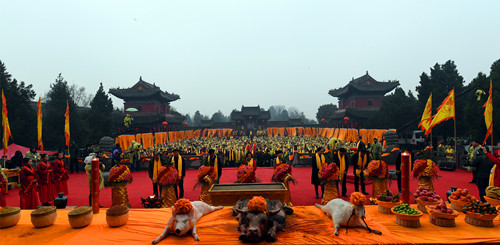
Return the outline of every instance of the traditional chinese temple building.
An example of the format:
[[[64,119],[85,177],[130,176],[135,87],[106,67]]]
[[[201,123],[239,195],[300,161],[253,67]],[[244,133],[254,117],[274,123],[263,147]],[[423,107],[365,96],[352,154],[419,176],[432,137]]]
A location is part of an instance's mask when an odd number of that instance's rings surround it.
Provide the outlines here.
[[[338,106],[339,109],[334,113],[330,119],[334,126],[339,127],[346,127],[347,125],[343,118],[348,118],[349,127],[361,128],[364,123],[372,113],[380,109],[382,105],[382,99],[384,95],[399,86],[399,81],[378,82],[367,73],[364,75],[355,79],[354,78],[344,87],[336,89],[330,89],[329,94],[334,97],[337,97],[339,101]]]
[[[270,112],[262,109],[258,106],[242,106],[240,111],[234,110],[231,114],[231,119],[236,127],[240,129],[242,127],[246,130],[252,130],[263,129],[267,127],[267,122],[271,117]]]
[[[130,115],[133,119],[132,127],[138,131],[154,131],[167,127],[161,123],[166,122],[169,128],[173,127],[180,126],[185,119],[185,117],[178,113],[171,111],[170,103],[179,99],[181,96],[161,90],[160,87],[142,80],[141,76],[139,80],[136,84],[129,88],[113,88],[109,90],[109,93],[119,98],[124,100],[124,109],[125,113]]]

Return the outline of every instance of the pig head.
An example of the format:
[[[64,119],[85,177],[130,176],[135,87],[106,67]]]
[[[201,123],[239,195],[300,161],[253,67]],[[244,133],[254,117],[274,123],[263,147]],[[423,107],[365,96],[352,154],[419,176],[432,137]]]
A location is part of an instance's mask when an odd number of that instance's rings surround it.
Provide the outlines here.
[[[260,212],[248,211],[248,200],[241,200],[241,198],[233,208],[233,215],[235,215],[239,222],[238,227],[238,231],[240,231],[239,240],[246,242],[259,242],[264,239],[272,242],[276,240],[276,231],[284,231],[286,220],[286,214],[294,213],[292,208],[282,205],[284,204],[277,200],[270,200],[266,199],[268,213]]]

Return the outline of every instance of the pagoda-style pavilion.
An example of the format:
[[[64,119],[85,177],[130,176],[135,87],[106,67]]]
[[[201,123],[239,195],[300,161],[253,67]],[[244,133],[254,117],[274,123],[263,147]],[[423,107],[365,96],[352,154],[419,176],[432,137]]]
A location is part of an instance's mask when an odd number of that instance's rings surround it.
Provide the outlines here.
[[[379,82],[372,78],[368,73],[358,78],[351,80],[345,87],[330,90],[329,94],[334,97],[338,97],[339,101],[338,109],[330,118],[331,122],[337,127],[348,126],[343,119],[346,117],[350,118],[348,122],[350,127],[355,127],[360,128],[373,112],[379,110],[382,104],[382,97],[387,93],[399,86],[399,81]]]
[[[271,118],[270,112],[262,109],[258,106],[242,106],[241,111],[233,110],[231,113],[231,119],[236,127],[237,129],[252,130],[256,130],[260,127],[261,129],[266,128],[267,121]]]
[[[179,99],[181,96],[163,91],[157,86],[142,80],[142,76],[136,84],[129,88],[113,88],[109,90],[109,93],[119,98],[124,100],[124,107],[125,113],[130,115],[133,119],[133,128],[142,131],[152,131],[155,129],[160,129],[164,127],[163,122],[167,122],[169,127],[180,126],[185,119],[185,117],[176,112],[172,112],[170,108],[170,103]]]

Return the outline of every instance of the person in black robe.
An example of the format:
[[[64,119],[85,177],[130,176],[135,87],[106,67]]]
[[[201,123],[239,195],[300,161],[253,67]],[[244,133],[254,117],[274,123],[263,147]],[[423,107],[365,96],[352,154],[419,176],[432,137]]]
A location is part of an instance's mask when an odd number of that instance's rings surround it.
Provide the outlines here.
[[[217,172],[218,176],[216,181],[213,181],[218,184],[220,180],[222,173],[222,164],[223,164],[215,153],[215,151],[214,149],[210,149],[208,152],[207,160],[209,166],[214,166],[215,165],[215,161],[217,158]]]
[[[337,166],[339,170],[339,172],[342,178],[342,180],[338,180],[341,182],[342,188],[342,196],[347,197],[347,190],[346,183],[347,175],[349,164],[349,160],[347,152],[348,151],[344,148],[340,148],[339,151],[333,154],[333,161]],[[343,157],[344,159],[345,169],[344,173],[340,173],[341,166],[341,162],[340,158]],[[338,190],[338,185],[337,188]]]
[[[363,194],[368,195],[365,188],[365,176],[363,171],[367,168],[368,164],[371,160],[371,159],[366,149],[360,149],[362,150],[358,150],[358,152],[353,155],[351,159],[351,163],[353,167],[354,178],[355,190],[357,192],[359,192],[359,185],[361,185],[361,190]],[[358,166],[358,161],[361,153],[361,157],[366,157],[366,164],[363,165],[365,166]],[[356,174],[356,172],[359,168],[359,175]]]
[[[311,163],[312,167],[311,184],[313,184],[315,188],[315,192],[316,194],[315,198],[317,199],[319,198],[318,187],[319,186],[321,186],[321,193],[322,193],[321,197],[323,197],[324,192],[324,188],[325,188],[324,184],[321,184],[321,180],[319,176],[320,169],[318,168],[316,160],[316,154],[312,157],[312,161]],[[319,156],[323,155],[324,151],[325,150],[321,147],[319,147],[316,152],[318,156]],[[324,162],[320,163],[323,164]]]

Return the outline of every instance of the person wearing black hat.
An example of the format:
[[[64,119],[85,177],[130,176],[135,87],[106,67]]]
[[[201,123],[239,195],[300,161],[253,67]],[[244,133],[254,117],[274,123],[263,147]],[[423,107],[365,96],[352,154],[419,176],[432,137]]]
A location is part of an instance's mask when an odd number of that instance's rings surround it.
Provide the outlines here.
[[[158,175],[162,166],[161,156],[162,154],[159,150],[154,156],[154,158],[150,160],[148,167],[148,173],[149,177],[152,181],[153,185],[153,194],[157,197],[159,197],[160,189],[159,191],[158,179]]]
[[[186,167],[185,162],[180,154],[178,149],[174,149],[173,151],[173,155],[171,159],[171,164],[176,167],[177,170],[179,175],[175,190],[177,198],[179,199],[184,197],[183,180],[185,176],[186,172]]]
[[[472,166],[476,167],[476,180],[480,198],[482,202],[486,202],[485,198],[484,197],[486,194],[485,190],[489,185],[489,181],[491,170],[494,165],[487,157],[486,154],[488,151],[486,147],[481,147],[479,151],[477,152],[473,162],[472,161]]]
[[[317,200],[319,197],[318,190],[318,186],[321,185],[321,189],[322,193],[322,197],[323,197],[324,191],[325,186],[321,184],[321,180],[320,173],[322,169],[323,164],[326,162],[324,154],[324,150],[322,147],[318,147],[320,148],[317,148],[316,153],[312,158],[312,163],[311,161],[312,167],[311,184],[313,184],[315,189],[316,196],[315,197]]]
[[[339,170],[339,180],[342,184],[342,196],[347,197],[347,191],[346,182],[349,163],[347,153],[346,155],[347,150],[345,148],[341,148],[337,151],[339,152],[334,153],[333,158],[334,163],[336,164]]]
[[[365,189],[365,183],[366,169],[368,165],[368,164],[371,160],[369,154],[367,154],[367,152],[366,148],[358,149],[358,152],[357,152],[353,155],[351,159],[351,163],[353,166],[354,179],[355,189],[356,192],[359,192],[359,184],[361,184],[361,189],[363,194],[368,195],[368,194]]]
[[[362,141],[362,137],[360,134],[357,138],[358,142],[357,140],[356,147],[356,152],[358,152],[364,150],[366,151],[366,146],[364,142]]]
[[[217,155],[216,156],[215,151],[214,149],[210,149],[208,152],[207,161],[209,166],[213,166],[215,170],[217,175],[217,179],[214,182],[218,184],[220,180],[220,178],[222,174],[222,165],[223,164],[219,163]]]

